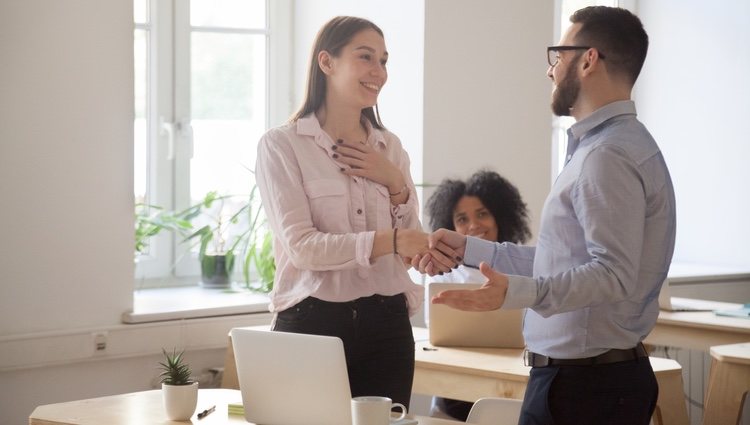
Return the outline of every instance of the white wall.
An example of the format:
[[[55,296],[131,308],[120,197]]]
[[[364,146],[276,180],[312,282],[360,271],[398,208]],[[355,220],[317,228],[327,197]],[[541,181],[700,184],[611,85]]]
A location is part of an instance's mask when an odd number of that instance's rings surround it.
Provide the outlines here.
[[[650,35],[650,51],[637,87],[636,95],[640,117],[653,134],[663,151],[670,170],[676,191],[678,228],[675,261],[690,263],[706,263],[727,266],[750,271],[750,221],[747,216],[750,209],[750,169],[747,165],[750,154],[750,139],[747,122],[750,115],[750,81],[747,77],[750,64],[750,2],[729,0],[710,2],[699,0],[661,0],[657,1],[639,1],[637,11]]]
[[[120,314],[132,306],[133,134],[133,38],[132,5],[130,1],[106,2],[95,0],[46,1],[42,0],[6,0],[0,3],[0,150],[0,223],[4,223],[0,256],[0,343],[38,333],[120,324]],[[30,371],[0,372],[2,424],[23,424],[37,400],[62,400],[89,390],[81,386],[101,378],[98,389],[128,373],[126,369],[113,368],[109,376],[92,374],[57,382],[56,392],[42,386],[63,375],[50,368],[41,373]],[[63,348],[54,344],[44,349],[52,353]],[[0,351],[3,361],[14,352]]]
[[[448,0],[429,0],[425,5],[424,152],[424,182],[436,184],[446,177],[465,178],[482,167],[491,167],[517,185],[530,210],[532,233],[536,236],[542,205],[550,187],[551,117],[549,102],[552,85],[546,77],[546,46],[553,43],[554,2],[524,2],[509,0],[478,0],[467,2]]]
[[[132,282],[133,152],[133,39],[132,6],[130,2],[15,0],[0,3],[0,49],[2,60],[0,84],[0,141],[0,179],[2,186],[0,221],[4,224],[0,258],[1,279],[0,294],[0,337],[14,334],[119,323],[120,314],[132,305]]]

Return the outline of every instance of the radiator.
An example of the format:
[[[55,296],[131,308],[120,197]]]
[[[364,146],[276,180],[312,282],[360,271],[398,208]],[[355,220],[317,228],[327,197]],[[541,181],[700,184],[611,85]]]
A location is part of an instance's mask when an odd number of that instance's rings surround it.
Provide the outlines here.
[[[711,363],[711,356],[706,352],[672,347],[660,346],[654,346],[651,352],[651,356],[673,359],[679,363],[682,368],[684,391],[687,407],[688,415],[691,425],[701,425],[703,414],[703,406],[705,391],[708,381]]]

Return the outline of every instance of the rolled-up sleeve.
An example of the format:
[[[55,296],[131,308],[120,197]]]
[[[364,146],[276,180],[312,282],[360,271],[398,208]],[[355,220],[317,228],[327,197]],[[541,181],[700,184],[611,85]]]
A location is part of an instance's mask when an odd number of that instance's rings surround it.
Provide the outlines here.
[[[419,220],[419,205],[415,185],[411,177],[410,166],[410,160],[407,152],[402,147],[400,141],[396,138],[397,142],[397,159],[396,163],[404,177],[409,196],[405,204],[391,205],[391,214],[394,227],[401,228],[421,229],[421,223]]]

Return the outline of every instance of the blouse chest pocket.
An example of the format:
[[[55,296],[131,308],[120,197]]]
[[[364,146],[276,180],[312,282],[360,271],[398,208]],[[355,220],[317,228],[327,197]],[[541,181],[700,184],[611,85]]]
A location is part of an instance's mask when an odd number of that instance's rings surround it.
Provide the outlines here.
[[[319,231],[328,232],[337,232],[339,233],[348,232],[350,227],[349,220],[349,202],[348,191],[345,183],[339,180],[331,179],[318,179],[307,181],[303,183],[304,189],[309,201],[313,224]]]

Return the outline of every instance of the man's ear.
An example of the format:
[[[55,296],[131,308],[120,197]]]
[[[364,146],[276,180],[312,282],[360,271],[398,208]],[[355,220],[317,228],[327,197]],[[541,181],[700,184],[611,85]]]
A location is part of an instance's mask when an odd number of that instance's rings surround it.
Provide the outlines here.
[[[333,69],[333,59],[329,52],[323,50],[319,52],[317,58],[319,67],[326,75],[330,75]]]
[[[581,69],[584,74],[585,75],[591,72],[598,66],[601,59],[597,50],[593,49],[590,49],[584,53],[581,63]]]

